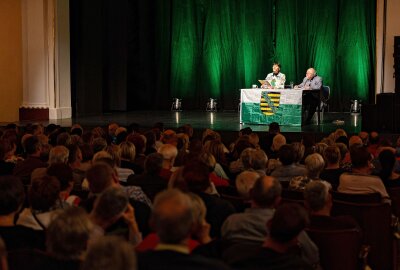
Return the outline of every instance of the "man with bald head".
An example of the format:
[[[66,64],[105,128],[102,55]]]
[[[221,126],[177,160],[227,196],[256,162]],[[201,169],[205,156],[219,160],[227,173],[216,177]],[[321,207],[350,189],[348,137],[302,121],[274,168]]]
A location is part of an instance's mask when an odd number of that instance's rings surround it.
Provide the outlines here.
[[[303,94],[303,117],[304,123],[309,123],[313,116],[320,101],[319,93],[309,93],[308,94],[306,90]],[[314,90],[318,90],[322,88],[323,83],[322,78],[318,76],[316,70],[313,68],[309,68],[306,73],[306,77],[303,80],[301,84],[295,86],[295,89]]]
[[[194,220],[192,210],[192,203],[190,197],[177,189],[171,189],[161,192],[155,197],[153,212],[150,222],[154,230],[160,239],[160,243],[156,246],[156,250],[138,254],[138,261],[139,269],[146,269],[150,270],[163,269],[217,269],[228,269],[223,263],[197,255],[189,254],[188,242],[192,231],[194,228]]]

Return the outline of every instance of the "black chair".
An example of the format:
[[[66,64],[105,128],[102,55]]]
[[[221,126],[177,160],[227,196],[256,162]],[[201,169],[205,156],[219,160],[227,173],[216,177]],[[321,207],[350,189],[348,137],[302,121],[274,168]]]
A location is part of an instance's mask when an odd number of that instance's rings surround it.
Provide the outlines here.
[[[350,215],[358,222],[363,232],[363,243],[370,246],[370,251],[368,257],[368,263],[372,269],[396,269],[397,264],[396,261],[397,244],[393,234],[392,221],[391,206],[386,203],[358,203],[333,200],[332,216],[345,215]]]
[[[348,270],[359,269],[359,265],[363,264],[359,259],[362,246],[362,236],[360,231],[356,229],[336,230],[324,230],[306,229],[307,233],[313,241],[319,247],[320,263],[324,270]]]
[[[330,98],[330,87],[328,86],[322,86],[321,91],[321,101],[320,110],[323,112],[325,112],[325,108],[327,108],[328,113],[329,111],[329,106],[328,101]]]
[[[331,191],[332,199],[335,200],[348,202],[359,203],[380,203],[382,200],[381,194],[376,192],[377,193],[362,194],[344,193],[336,191]]]

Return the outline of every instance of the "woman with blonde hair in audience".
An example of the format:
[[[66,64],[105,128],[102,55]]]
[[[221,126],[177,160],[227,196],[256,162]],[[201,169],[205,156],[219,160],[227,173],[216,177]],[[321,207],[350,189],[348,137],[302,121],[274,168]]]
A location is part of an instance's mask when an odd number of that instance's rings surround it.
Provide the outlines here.
[[[128,141],[124,141],[119,145],[120,159],[120,167],[122,168],[131,169],[134,173],[135,174],[142,174],[143,172],[143,168],[134,163],[136,155],[136,150],[135,146],[132,142]]]
[[[320,174],[324,168],[325,167],[325,163],[323,158],[320,154],[316,153],[309,155],[305,160],[305,164],[307,171],[307,175],[301,176],[296,176],[291,179],[289,183],[289,189],[294,190],[298,190],[302,191],[309,182],[316,181],[322,181],[331,188],[331,184],[321,179],[320,178]]]

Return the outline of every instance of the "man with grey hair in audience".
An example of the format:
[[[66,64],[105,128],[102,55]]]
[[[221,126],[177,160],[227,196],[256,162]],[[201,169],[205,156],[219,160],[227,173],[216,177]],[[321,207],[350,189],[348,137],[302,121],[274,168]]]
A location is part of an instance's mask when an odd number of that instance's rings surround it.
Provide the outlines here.
[[[199,255],[189,254],[188,241],[192,232],[194,223],[191,204],[191,200],[188,195],[176,189],[172,189],[161,192],[157,195],[154,202],[154,206],[151,223],[156,233],[160,239],[160,243],[156,247],[154,251],[138,254],[138,268],[151,270],[162,269],[193,269],[197,270],[204,269],[228,269],[224,264],[218,261],[206,258]]]
[[[309,183],[305,186],[304,193],[305,204],[309,211],[310,215],[310,221],[309,228],[319,230],[334,230],[359,228],[355,220],[350,216],[339,216],[331,217],[332,197],[328,186],[322,182],[318,181],[314,181]]]
[[[238,260],[249,255],[262,244],[269,233],[266,223],[273,217],[276,208],[279,204],[281,200],[281,196],[282,188],[280,183],[276,178],[269,176],[261,176],[255,183],[251,191],[251,207],[246,209],[244,213],[239,213],[229,216],[224,223],[221,229],[222,238],[229,243],[229,248],[224,251],[222,256],[229,264],[233,264]],[[305,232],[300,232],[299,242],[302,247],[302,257],[308,262],[313,265],[319,263],[318,249]]]
[[[48,163],[49,167],[53,164],[60,163],[67,164],[69,155],[69,150],[65,146],[59,145],[54,147],[50,150],[50,151]],[[33,179],[45,176],[47,171],[47,168],[38,168],[33,171],[31,175],[31,179]]]

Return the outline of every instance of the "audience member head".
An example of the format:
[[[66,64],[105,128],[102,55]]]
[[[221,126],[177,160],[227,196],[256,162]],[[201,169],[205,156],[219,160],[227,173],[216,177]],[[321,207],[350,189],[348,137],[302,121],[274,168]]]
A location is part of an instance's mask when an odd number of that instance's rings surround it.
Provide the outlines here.
[[[277,122],[273,122],[269,124],[269,128],[268,133],[271,134],[276,134],[280,133],[280,127],[278,123]]]
[[[350,154],[352,165],[353,168],[357,169],[362,168],[366,168],[370,166],[370,161],[372,160],[372,156],[371,155],[368,151],[366,147],[357,145],[354,145],[354,146],[350,148]]]
[[[271,147],[273,151],[279,151],[279,150],[282,146],[286,144],[286,139],[283,135],[279,133],[280,134],[276,134],[273,139],[272,145]]]
[[[60,182],[60,191],[68,191],[68,193],[72,190],[74,181],[73,176],[73,172],[70,166],[67,165],[63,163],[55,163],[50,165],[47,169],[47,175],[56,177],[59,182]]]
[[[277,208],[273,217],[268,223],[269,230],[270,234],[269,235],[272,240],[278,243],[282,244],[286,244],[289,246],[293,246],[297,244],[297,236],[305,229],[309,222],[307,214],[305,210],[301,205],[288,203],[287,204],[283,204]]]
[[[346,144],[342,143],[335,143],[335,145],[339,148],[340,154],[340,162],[342,161],[348,152],[348,146],[347,148]]]
[[[177,142],[177,136],[175,131],[170,129],[163,131],[161,138],[162,143],[167,144],[171,144],[176,146]]]
[[[60,199],[59,194],[61,190],[60,187],[60,182],[54,177],[45,175],[45,176],[37,178],[32,179],[31,185],[28,192],[29,202],[32,209],[38,211],[47,212],[54,208],[57,203]]]
[[[136,155],[141,155],[145,152],[146,146],[146,137],[142,135],[138,134],[130,134],[129,136],[128,134],[127,141],[128,141],[132,142],[135,146],[136,151]]]
[[[70,134],[66,132],[64,132],[60,133],[57,137],[57,145],[61,145],[66,146],[70,144],[71,144],[71,138]]]
[[[244,128],[239,131],[239,136],[248,135],[249,135],[253,132],[251,128],[249,127],[245,127],[247,128]]]
[[[292,146],[288,144],[286,144],[281,146],[278,153],[279,160],[284,166],[293,164],[294,160],[294,152]]]
[[[217,140],[211,140],[209,141],[208,141],[204,144],[203,149],[204,151],[209,153],[213,155],[218,163],[223,164],[227,163],[226,162],[225,147],[223,143],[221,141]]]
[[[256,181],[253,187],[250,191],[250,196],[254,206],[262,208],[275,208],[280,202],[282,187],[280,183],[276,178],[269,176],[260,176]]]
[[[72,207],[59,212],[59,213],[51,222],[46,231],[46,246],[49,253],[59,259],[64,260],[78,260],[83,259],[83,255],[86,250],[89,239],[93,226],[88,217],[87,213],[82,208]]]
[[[246,200],[250,200],[250,192],[254,185],[257,179],[260,178],[260,174],[254,171],[242,171],[236,178],[235,184],[236,186],[237,191],[240,197]]]
[[[117,123],[110,123],[108,126],[108,134],[110,137],[114,137],[116,134],[115,135],[117,128],[118,130],[119,126]]]
[[[79,146],[79,147],[81,151],[82,155],[82,162],[87,162],[92,160],[94,154],[92,148],[88,143],[85,143]]]
[[[164,161],[169,162],[171,167],[173,166],[173,163],[178,153],[177,147],[171,144],[164,144],[158,149],[158,153],[160,153],[163,157]]]
[[[323,158],[320,154],[316,153],[314,153],[310,155],[305,159],[305,165],[308,172],[308,177],[312,179],[318,179],[320,174],[324,168],[325,167],[325,163]]]
[[[105,189],[101,195],[97,198],[94,204],[94,207],[91,213],[91,218],[92,222],[100,226],[105,229],[114,224],[118,220],[122,217],[123,213],[128,209],[129,200],[127,194],[122,188],[116,187],[110,187]]]
[[[295,142],[291,144],[294,156],[294,163],[298,163],[303,159],[305,152],[305,146],[300,142]]]
[[[0,176],[0,216],[6,216],[12,214],[16,214],[21,208],[25,199],[25,194],[24,187],[22,183],[18,177],[12,176]]]
[[[69,154],[68,159],[68,164],[73,168],[79,167],[81,162],[83,159],[83,157],[81,149],[77,144],[70,144],[72,145],[68,145]]]
[[[387,149],[382,151],[379,153],[379,161],[381,165],[381,167],[380,176],[382,180],[387,180],[391,177],[394,167],[396,160],[395,153],[391,150]]]
[[[89,183],[89,188],[91,192],[97,194],[102,192],[109,187],[116,181],[117,177],[113,168],[107,164],[102,162],[97,162],[91,166],[86,173],[86,177]]]
[[[122,160],[126,160],[130,162],[134,162],[136,154],[136,150],[135,146],[132,142],[128,141],[124,141],[119,145],[120,149],[120,155]]]
[[[41,144],[37,136],[34,136],[30,135],[23,141],[22,142],[23,147],[25,151],[28,156],[36,155],[39,156],[40,154],[41,148]]]
[[[360,132],[358,133],[360,134],[358,134],[362,141],[364,146],[368,146],[369,142],[369,136],[368,132],[362,131]]]
[[[323,155],[324,150],[328,147],[328,145],[324,143],[319,143],[315,144],[314,152],[319,154],[322,155]]]
[[[216,161],[213,155],[209,153],[203,152],[198,156],[198,160],[206,165],[207,165],[208,169],[209,169],[209,173],[213,172],[215,168],[216,164]]]
[[[103,236],[94,242],[90,244],[84,261],[81,268],[83,270],[136,270],[137,266],[135,252],[133,246],[126,241],[116,236]]]
[[[329,215],[332,205],[332,198],[329,191],[329,186],[323,182],[319,181],[313,181],[308,183],[305,187],[304,193],[304,197],[306,206],[310,209],[311,213],[319,213]]]
[[[62,145],[57,145],[50,150],[49,159],[49,164],[60,163],[65,163],[65,165],[68,161],[69,155],[69,149],[66,147]]]
[[[128,135],[127,129],[123,127],[119,127],[116,131],[116,136],[115,143],[119,145],[121,143],[125,141],[126,141],[126,139]]]
[[[107,147],[107,142],[104,138],[100,137],[96,138],[95,138],[92,143],[93,154],[96,154],[97,152],[104,151]]]
[[[258,171],[265,173],[268,161],[268,158],[266,154],[263,150],[259,149],[257,149],[251,152],[251,168]]]
[[[253,152],[256,151],[254,148],[246,148],[241,152],[240,159],[243,165],[244,169],[244,170],[248,170],[252,168],[252,162]]]
[[[144,165],[144,170],[146,174],[153,175],[159,175],[160,171],[161,172],[163,160],[163,156],[161,154],[157,153],[151,153],[146,157]]]
[[[201,234],[202,228],[205,224],[207,224],[206,218],[207,210],[204,201],[197,195],[193,193],[190,192],[185,194],[189,196],[191,202],[193,222],[192,235],[193,233],[196,238],[197,234]]]
[[[151,218],[151,223],[155,231],[159,237],[161,243],[170,244],[184,244],[185,240],[187,240],[193,228],[193,222],[192,203],[189,196],[176,189],[168,189],[157,194],[154,201],[152,217]]]
[[[373,131],[370,133],[369,140],[370,144],[377,145],[375,144],[379,144],[380,138],[379,134],[377,133],[379,132]]]
[[[74,135],[78,135],[80,138],[83,134],[83,130],[82,126],[78,124],[74,124],[71,128],[70,132],[71,136]]]
[[[341,136],[339,137],[335,140],[335,143],[342,143],[346,145],[347,148],[349,144],[348,138],[345,136]]]
[[[362,139],[358,136],[351,136],[349,140],[349,147],[352,147],[354,145],[363,145],[363,143]]]
[[[342,137],[346,137],[347,139],[347,134],[345,130],[343,129],[338,129],[334,132],[334,136],[335,142],[338,138]]]
[[[205,192],[210,186],[211,185],[209,177],[209,169],[207,165],[202,162],[198,160],[193,160],[189,162],[184,166],[182,174],[186,184],[189,191],[196,193],[201,192]]]
[[[327,165],[339,165],[339,164],[341,160],[341,154],[338,146],[328,146],[324,151],[323,155]]]

